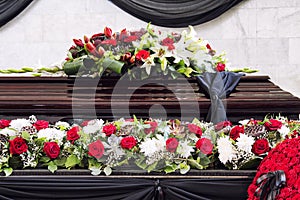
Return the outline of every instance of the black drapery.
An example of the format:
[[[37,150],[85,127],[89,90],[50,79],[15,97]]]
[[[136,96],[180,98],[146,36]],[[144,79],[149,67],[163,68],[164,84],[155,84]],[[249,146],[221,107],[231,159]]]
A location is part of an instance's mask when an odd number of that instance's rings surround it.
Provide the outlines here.
[[[238,84],[240,79],[245,74],[241,73],[237,73],[225,71],[221,72],[213,73],[208,73],[206,72],[201,75],[197,76],[196,79],[197,80],[200,87],[203,88],[206,93],[206,95],[210,98],[211,102],[211,105],[209,110],[208,113],[206,121],[216,123],[227,120],[226,109],[226,104],[224,104],[223,100],[229,96],[234,90]]]
[[[0,27],[1,27],[11,20],[24,10],[33,0],[0,0]]]
[[[153,24],[166,27],[185,27],[189,25],[196,25],[204,23],[214,19],[242,1],[244,0],[167,0],[109,0],[114,4],[126,12],[146,22],[150,22]]]
[[[13,177],[0,177],[0,199],[5,200],[36,200],[41,199],[45,200],[49,199],[64,200],[98,200],[100,199],[111,200],[188,200],[192,199],[197,200],[222,200],[226,199],[235,200],[247,199],[247,189],[253,179],[235,178],[218,178],[214,179],[188,178],[160,178],[156,179],[146,178],[117,178],[103,177],[57,176],[21,176]]]

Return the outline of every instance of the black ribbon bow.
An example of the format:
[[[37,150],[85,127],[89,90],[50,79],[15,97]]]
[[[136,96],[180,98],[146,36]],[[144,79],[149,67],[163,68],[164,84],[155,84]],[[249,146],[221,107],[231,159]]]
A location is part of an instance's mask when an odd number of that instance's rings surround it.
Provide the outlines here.
[[[199,85],[203,88],[211,100],[211,105],[206,120],[210,122],[216,123],[227,120],[226,109],[226,105],[224,105],[222,99],[224,99],[228,97],[235,88],[239,82],[240,78],[245,74],[241,73],[228,72],[222,71],[224,72],[210,73],[203,73],[203,74],[196,77],[197,80]]]
[[[279,194],[281,188],[285,186],[286,182],[286,177],[284,171],[280,170],[272,172],[271,172],[264,174],[257,179],[256,184],[260,186],[255,190],[255,196],[259,198],[261,200],[275,200],[277,195]]]

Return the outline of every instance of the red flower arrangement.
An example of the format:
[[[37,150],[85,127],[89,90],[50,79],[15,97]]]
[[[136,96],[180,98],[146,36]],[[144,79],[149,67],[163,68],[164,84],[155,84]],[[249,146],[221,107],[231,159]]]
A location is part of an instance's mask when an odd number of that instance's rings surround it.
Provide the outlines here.
[[[283,171],[286,177],[286,185],[282,185],[282,187],[277,195],[276,199],[281,200],[293,200],[300,199],[300,137],[296,137],[298,138],[287,139],[282,142],[269,152],[268,156],[263,160],[257,170],[257,173],[252,183],[248,189],[248,200],[258,200],[261,198],[267,198],[267,196],[272,194],[265,194],[265,196],[260,197],[262,185],[256,183],[265,175],[271,172],[275,172],[279,170]]]

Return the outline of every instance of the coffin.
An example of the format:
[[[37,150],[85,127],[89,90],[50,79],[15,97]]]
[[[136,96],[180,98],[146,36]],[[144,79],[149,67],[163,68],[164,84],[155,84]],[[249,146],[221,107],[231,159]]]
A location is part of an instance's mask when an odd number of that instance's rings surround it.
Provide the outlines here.
[[[104,119],[116,119],[122,117],[131,117],[134,115],[139,118],[158,117],[163,116],[168,119],[185,117],[191,119],[195,117],[202,119],[206,118],[211,103],[210,100],[194,78],[181,78],[174,80],[163,80],[160,78],[141,81],[123,81],[118,77],[102,77],[101,79],[91,78],[59,77],[1,77],[0,80],[0,114],[2,118],[10,118],[27,117],[30,115],[35,115],[40,119],[45,119],[52,121],[95,118],[96,117]],[[227,109],[227,115],[228,119],[234,122],[247,118],[263,119],[267,114],[276,115],[280,114],[291,119],[298,119],[298,115],[300,111],[300,99],[285,91],[271,82],[268,76],[243,76],[235,90],[223,102]],[[195,111],[199,108],[199,112]]]

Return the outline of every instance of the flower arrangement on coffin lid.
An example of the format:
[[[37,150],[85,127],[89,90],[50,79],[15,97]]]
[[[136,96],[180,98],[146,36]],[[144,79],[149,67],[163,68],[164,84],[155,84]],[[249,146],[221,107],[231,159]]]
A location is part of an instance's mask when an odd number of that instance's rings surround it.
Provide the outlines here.
[[[33,115],[28,119],[0,120],[1,151],[0,168],[0,172],[10,175],[14,169],[33,168],[42,168],[47,167],[51,172],[55,172],[59,168],[89,168],[94,176],[103,172],[108,175],[113,171],[111,169],[133,163],[135,167],[148,171],[164,171],[168,173],[179,171],[184,174],[188,172],[191,168],[203,169],[209,166],[211,162],[210,158],[213,153],[215,137],[213,137],[208,127],[212,124],[204,123],[200,123],[197,119],[192,123],[184,123],[177,120],[161,121],[163,120],[140,120],[134,119],[126,120],[122,119],[112,122],[105,122],[100,119],[85,121],[80,125],[75,124],[71,125],[65,122],[57,122],[52,125],[48,121],[38,120]]]
[[[85,121],[78,125],[59,121],[53,124],[43,120],[37,120],[33,115],[28,119],[0,120],[0,171],[8,175],[12,173],[13,169],[34,168],[47,168],[53,173],[59,168],[73,169],[78,168],[88,168],[94,176],[103,172],[107,175],[112,174],[112,169],[130,166],[144,170],[148,172],[157,171],[169,173],[178,171],[183,174],[187,173],[190,169],[202,169],[219,167],[221,162],[229,169],[239,169],[249,167],[249,163],[258,159],[262,159],[278,142],[289,137],[294,137],[300,133],[300,121],[288,121],[284,118],[272,119],[266,119],[262,121],[249,120],[243,125],[232,126],[230,122],[225,122],[215,125],[195,119],[190,123],[177,120],[166,120],[150,119],[146,120],[130,119],[121,119],[110,122],[105,122],[100,119]]]
[[[171,33],[155,30],[148,24],[147,28],[136,31],[129,31],[125,29],[119,32],[113,33],[110,28],[105,27],[104,32],[96,34],[89,38],[85,35],[83,40],[77,39],[73,40],[75,44],[69,49],[68,56],[63,66],[65,73],[69,75],[85,75],[98,76],[112,74],[128,74],[131,78],[142,79],[146,78],[152,75],[169,75],[175,78],[180,74],[188,77],[200,74],[204,72],[214,72],[226,70],[226,60],[223,53],[218,55],[205,40],[196,37],[196,33],[191,25],[189,32],[185,30],[180,33],[171,32]]]
[[[224,164],[227,168],[232,169],[247,169],[256,168],[263,158],[267,155],[269,151],[273,148],[280,142],[287,138],[287,137],[295,135],[299,130],[300,125],[298,121],[290,121],[283,117],[271,118],[266,118],[262,121],[252,119],[240,121],[241,125],[231,126],[230,122],[222,122],[216,125],[216,130],[220,130],[218,132],[219,136],[216,143],[218,154],[218,158],[220,162]]]

